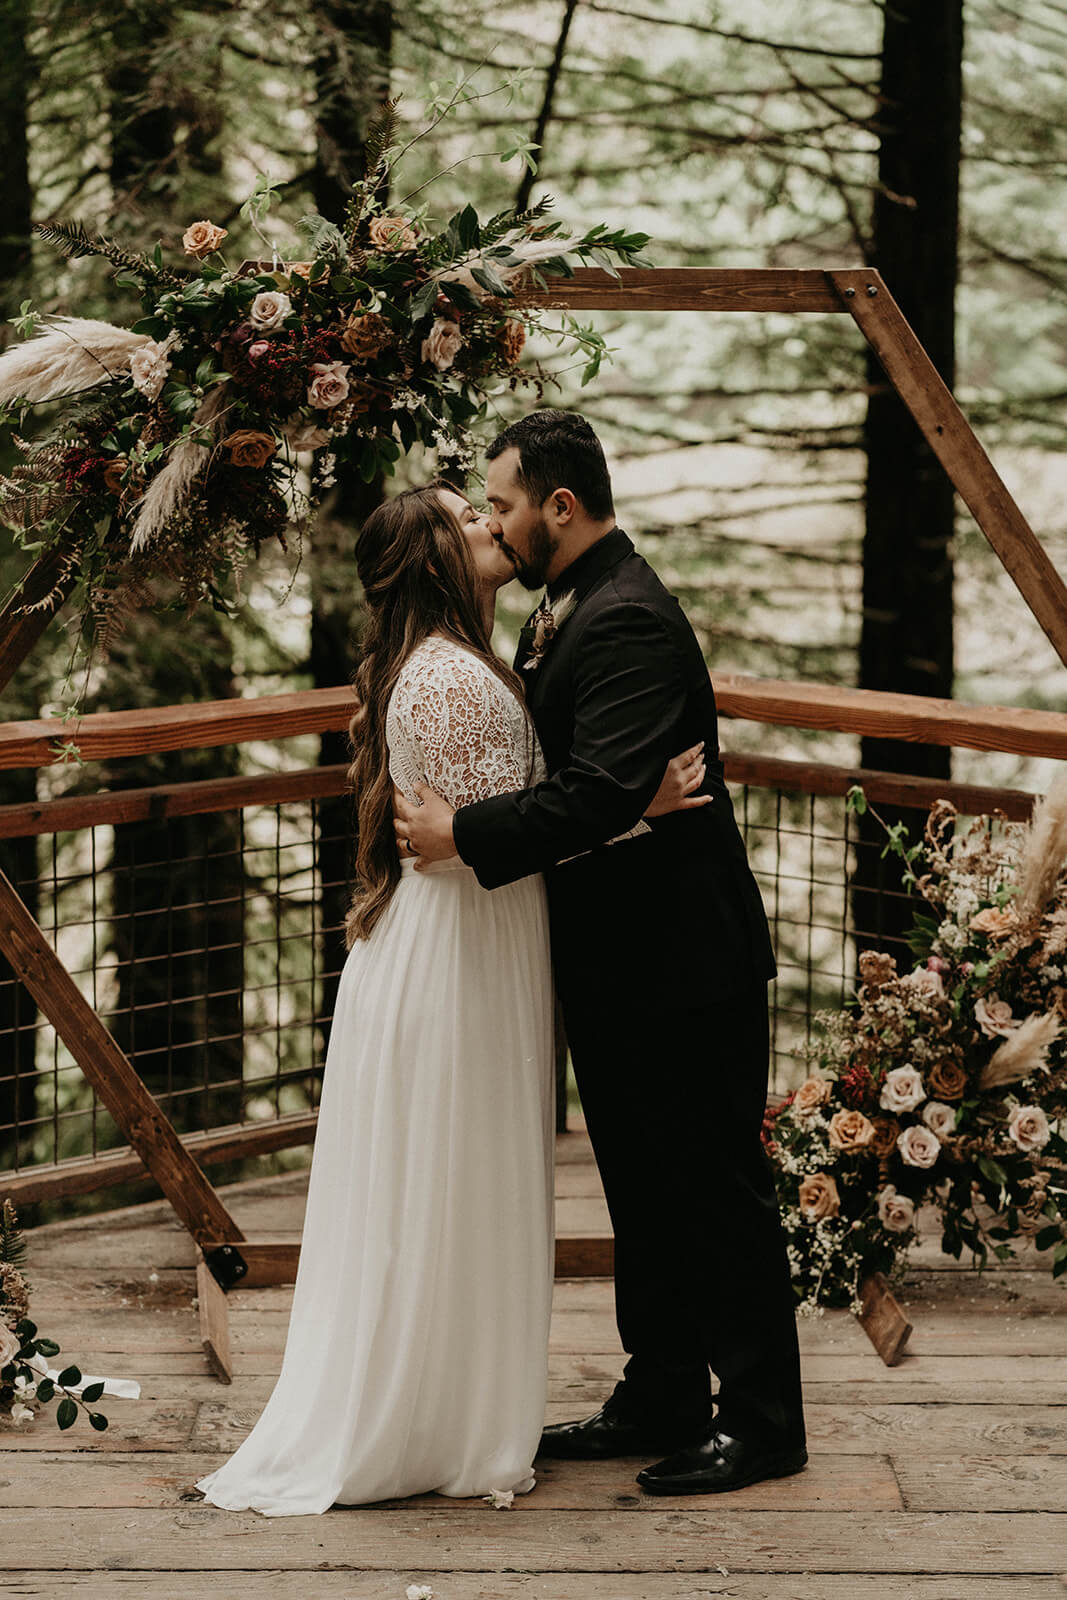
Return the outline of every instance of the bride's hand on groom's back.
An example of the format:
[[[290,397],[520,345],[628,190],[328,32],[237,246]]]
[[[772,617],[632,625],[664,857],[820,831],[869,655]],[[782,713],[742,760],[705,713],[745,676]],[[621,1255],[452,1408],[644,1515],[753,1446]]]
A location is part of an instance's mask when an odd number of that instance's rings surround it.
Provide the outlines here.
[[[677,811],[696,808],[711,803],[713,796],[696,794],[705,777],[704,741],[675,756],[669,763],[659,789],[644,814],[648,819]]]

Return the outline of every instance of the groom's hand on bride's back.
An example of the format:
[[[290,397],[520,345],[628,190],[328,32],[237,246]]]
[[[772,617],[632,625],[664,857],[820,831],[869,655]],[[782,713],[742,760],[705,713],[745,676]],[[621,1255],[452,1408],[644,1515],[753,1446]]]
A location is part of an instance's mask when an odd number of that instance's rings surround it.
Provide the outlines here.
[[[425,863],[449,858],[457,855],[452,826],[454,810],[445,800],[426,784],[420,783],[414,786],[418,801],[412,804],[395,786],[393,798],[394,822],[398,852],[401,859],[418,857],[415,870],[422,870]]]
[[[705,744],[701,742],[671,759],[659,788],[643,815],[648,819],[681,810],[692,809],[711,803],[714,796],[696,794],[704,780],[706,769],[703,753]]]

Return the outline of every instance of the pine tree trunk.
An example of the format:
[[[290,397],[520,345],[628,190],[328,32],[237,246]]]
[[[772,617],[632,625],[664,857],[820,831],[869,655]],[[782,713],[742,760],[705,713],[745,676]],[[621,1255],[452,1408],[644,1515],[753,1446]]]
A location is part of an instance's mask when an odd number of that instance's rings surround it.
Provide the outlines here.
[[[155,819],[116,826],[111,868],[114,903],[112,946],[119,961],[117,1010],[111,1024],[117,1040],[180,1131],[236,1122],[243,1116],[244,863],[240,851],[240,818],[223,813],[166,822]],[[190,619],[169,614],[136,617],[115,645],[101,696],[108,707],[130,703],[167,704],[197,698],[214,701],[234,694],[231,631],[225,620],[203,608]],[[116,211],[135,205],[153,177],[174,167],[175,116],[169,106],[142,107],[141,96],[151,77],[153,56],[166,36],[171,9],[154,0],[125,11],[113,34],[114,60],[108,73],[111,131],[110,172]],[[111,777],[115,788],[238,774],[237,746],[126,761]]]
[[[317,139],[314,196],[318,213],[341,225],[353,183],[365,176],[364,143],[368,123],[388,95],[392,34],[392,7],[388,0],[316,0],[315,17],[320,48],[315,61]],[[310,669],[315,687],[333,687],[351,680],[354,662],[355,580],[354,543],[363,520],[383,497],[383,479],[378,475],[367,484],[351,464],[338,463],[336,489],[318,517],[310,551],[311,607]],[[317,856],[322,895],[321,909],[323,986],[318,1009],[322,1022],[322,1050],[326,1048],[339,975],[345,956],[343,930],[353,858],[354,807],[348,797],[318,802]],[[325,733],[320,739],[320,762],[325,765],[347,761],[351,753],[344,733]]]
[[[36,68],[27,48],[28,0],[0,0],[0,147],[4,152],[4,210],[0,242],[0,348],[7,344],[14,332],[8,319],[17,313],[22,299],[30,295],[31,259],[31,192],[28,162],[28,93]],[[20,1131],[34,1114],[37,1008],[0,954],[0,1170],[15,1164]],[[36,917],[39,903],[37,884],[37,837],[0,841],[0,868],[20,890],[28,909]],[[36,717],[38,710],[28,662],[0,699],[0,719]],[[34,801],[38,792],[35,767],[5,773],[2,786],[3,803]],[[17,551],[14,560],[20,572],[30,560]],[[16,579],[16,571],[4,572],[3,590]]]
[[[954,386],[963,27],[962,0],[895,0],[885,8],[881,78],[879,184],[874,203],[873,260],[947,385]],[[867,471],[859,682],[862,688],[943,697],[952,695],[954,658],[952,537],[954,528],[954,493],[950,480],[872,355],[868,373],[871,390],[865,428]],[[853,912],[859,948],[888,947],[906,967],[909,957],[900,937],[911,926],[911,909],[899,892],[899,869],[893,858],[879,859],[885,836],[869,816],[861,819],[858,867],[853,882]],[[868,737],[861,742],[864,767],[939,777],[950,775],[951,751],[937,746]],[[913,809],[880,808],[890,823],[903,819],[915,839],[926,815]],[[891,898],[876,894],[880,883]]]

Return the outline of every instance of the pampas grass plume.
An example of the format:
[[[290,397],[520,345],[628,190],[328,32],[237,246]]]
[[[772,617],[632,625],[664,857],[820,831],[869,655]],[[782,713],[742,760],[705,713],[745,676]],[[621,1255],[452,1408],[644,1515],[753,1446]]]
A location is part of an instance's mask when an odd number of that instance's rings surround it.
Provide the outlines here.
[[[1015,905],[1021,916],[1042,914],[1052,894],[1060,874],[1067,861],[1067,773],[1062,773],[1054,780],[1046,794],[1035,802],[1028,831],[1020,857],[1017,878],[1020,890]]]
[[[979,1089],[989,1090],[1027,1078],[1040,1069],[1047,1068],[1049,1047],[1060,1033],[1060,1023],[1056,1012],[1030,1015],[998,1047],[980,1075]]]
[[[142,550],[162,531],[185,499],[192,484],[205,468],[211,453],[210,448],[198,442],[202,430],[210,427],[213,440],[226,402],[226,383],[219,383],[210,390],[193,417],[193,432],[174,445],[164,466],[152,480],[134,512],[130,554]]]
[[[151,340],[147,336],[101,321],[76,317],[56,317],[43,332],[0,355],[0,405],[22,398],[33,403],[53,400],[129,374],[131,353]]]

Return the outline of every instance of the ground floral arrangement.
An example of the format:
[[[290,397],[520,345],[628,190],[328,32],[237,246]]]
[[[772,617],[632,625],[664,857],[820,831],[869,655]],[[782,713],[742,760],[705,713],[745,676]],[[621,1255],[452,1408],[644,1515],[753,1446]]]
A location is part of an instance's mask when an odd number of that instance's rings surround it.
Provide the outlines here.
[[[22,1268],[27,1253],[12,1200],[6,1198],[0,1208],[0,1421],[17,1427],[32,1422],[42,1406],[58,1399],[55,1417],[60,1430],[69,1428],[77,1420],[79,1404],[84,1409],[93,1428],[101,1432],[108,1428],[108,1417],[89,1406],[107,1392],[136,1396],[140,1386],[127,1380],[86,1379],[74,1364],[58,1372],[48,1367],[46,1357],[57,1355],[61,1347],[54,1341],[39,1336],[37,1325],[28,1317],[30,1285]]]
[[[1067,1269],[1067,780],[1064,775],[1037,801],[1029,825],[1011,824],[998,812],[965,823],[947,801],[933,806],[922,841],[909,845],[903,825],[887,826],[887,848],[903,860],[908,887],[925,902],[909,941],[920,964],[901,974],[893,956],[871,951],[860,956],[860,985],[853,1001],[839,1012],[820,1013],[808,1053],[812,1075],[765,1118],[764,1140],[775,1165],[794,1286],[804,1313],[835,1305],[860,1310],[859,1287],[871,1273],[902,1271],[921,1205],[939,1211],[943,1248],[957,1258],[968,1249],[977,1265],[1010,1258],[1021,1239],[1050,1254],[1054,1276]],[[849,793],[850,809],[875,813],[858,787]]]
[[[69,256],[102,255],[117,268],[116,282],[137,288],[144,314],[130,329],[79,317],[50,318],[42,331],[28,303],[15,324],[29,338],[0,357],[0,419],[18,424],[31,406],[65,399],[64,415],[45,441],[16,440],[24,458],[0,484],[0,513],[28,552],[61,553],[63,570],[77,574],[81,613],[104,643],[125,612],[153,601],[157,579],[176,579],[182,601],[230,608],[243,566],[265,540],[298,541],[331,484],[338,459],[352,462],[368,482],[418,443],[435,450],[438,474],[462,484],[474,459],[473,429],[486,417],[494,394],[531,383],[541,397],[546,375],[534,364],[517,365],[531,327],[575,343],[584,365],[583,382],[593,376],[606,349],[601,335],[567,317],[549,330],[529,297],[551,275],[571,275],[573,262],[636,263],[648,237],[596,225],[577,233],[546,217],[551,201],[481,220],[470,204],[438,226],[423,209],[387,200],[399,160],[419,137],[397,144],[396,102],[391,102],[368,135],[367,177],[354,187],[342,227],[313,213],[294,225],[301,244],[285,252],[260,226],[276,196],[264,178],[241,210],[270,252],[270,260],[229,265],[224,252],[227,230],[205,219],[189,224],[182,245],[196,267],[127,251],[73,223],[39,224],[38,231]]]

